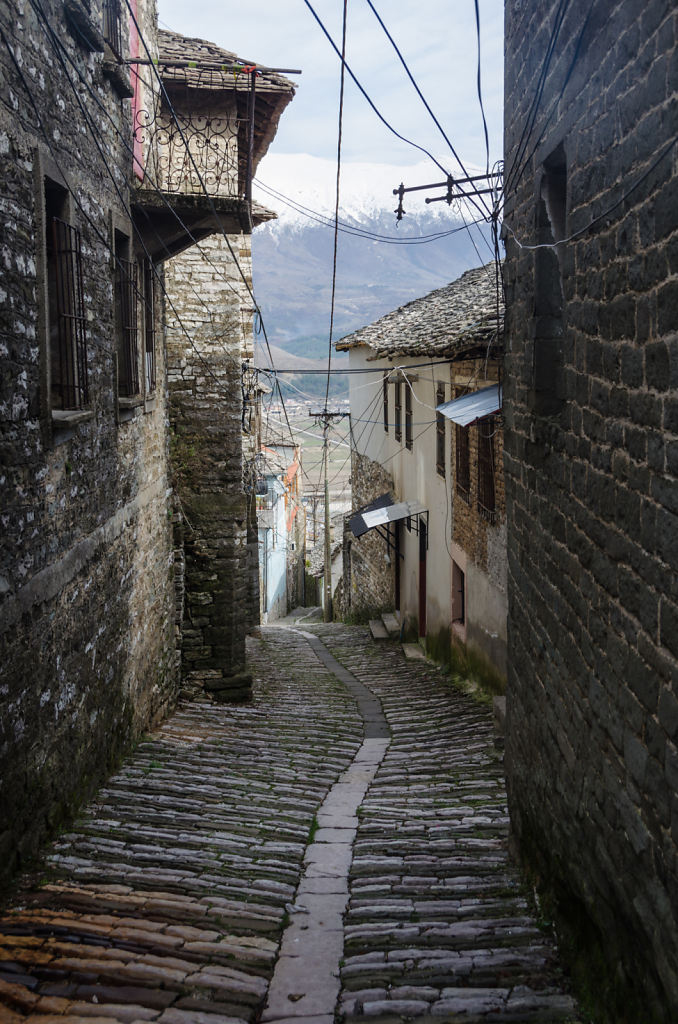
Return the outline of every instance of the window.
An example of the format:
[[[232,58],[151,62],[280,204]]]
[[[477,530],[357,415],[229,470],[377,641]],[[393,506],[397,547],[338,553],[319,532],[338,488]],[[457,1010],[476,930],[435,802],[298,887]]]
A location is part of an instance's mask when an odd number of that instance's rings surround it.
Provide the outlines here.
[[[106,42],[110,47],[116,57],[120,60],[122,59],[122,31],[121,0],[104,0],[103,7],[103,35]]]
[[[480,515],[488,521],[494,524],[496,516],[495,493],[494,460],[494,439],[495,421],[494,417],[487,417],[478,423],[478,508]]]
[[[150,259],[145,259],[144,264],[144,328],[145,350],[145,385],[147,394],[154,392],[156,387],[155,319],[155,271]]]
[[[47,289],[47,329],[50,370],[50,402],[53,410],[81,410],[89,403],[86,338],[86,323],[83,284],[81,240],[80,231],[69,223],[69,199],[67,190],[47,176],[44,180],[46,281]]]
[[[382,385],[383,411],[383,418],[384,430],[388,433],[389,426],[388,393],[388,386],[389,376],[388,372],[384,372],[383,376]]]
[[[560,247],[555,244],[567,234],[567,171],[565,151],[562,144],[544,161],[536,212],[537,239],[541,246],[535,253],[535,307],[533,359],[533,385],[530,401],[532,410],[539,415],[551,416],[558,413],[562,405],[563,369],[564,303]]]
[[[446,460],[445,455],[445,418],[440,412],[436,412],[436,467],[438,474],[444,477]],[[445,402],[445,387],[443,383],[438,383],[436,390],[436,407]]]
[[[394,432],[395,440],[399,442],[402,440],[402,415],[401,396],[402,382],[398,380],[394,384],[395,392],[395,419]]]
[[[460,498],[468,504],[470,503],[470,445],[469,428],[456,424],[455,429],[455,489]],[[461,397],[467,393],[467,388],[457,387],[455,397]]]
[[[413,447],[413,425],[412,402],[412,390],[411,385],[407,384],[405,386],[405,438],[406,448],[411,451]]]
[[[465,625],[465,575],[460,566],[454,560],[452,563],[452,622],[461,626]]]
[[[118,396],[124,398],[132,398],[139,395],[138,336],[137,298],[138,291],[136,262],[130,258],[131,245],[129,236],[115,229],[114,233],[115,269],[115,317],[118,348]]]

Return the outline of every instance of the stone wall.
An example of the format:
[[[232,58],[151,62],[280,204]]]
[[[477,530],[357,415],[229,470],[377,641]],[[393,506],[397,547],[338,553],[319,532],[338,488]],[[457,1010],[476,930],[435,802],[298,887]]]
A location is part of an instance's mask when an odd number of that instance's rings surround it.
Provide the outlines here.
[[[377,612],[394,609],[394,572],[393,565],[395,554],[392,548],[388,561],[386,540],[373,529],[359,538],[354,537],[346,522],[344,530],[343,573],[341,596],[342,611],[345,616],[363,621]],[[353,450],[351,456],[352,506],[357,509],[371,502],[381,495],[393,490],[393,481],[381,465]]]
[[[131,126],[129,105],[104,71],[101,55],[87,50],[67,28],[63,3],[42,4],[60,42],[54,45],[30,4],[10,3],[0,9],[1,29],[17,57],[20,74],[3,42],[0,48],[0,215],[3,225],[0,295],[0,465],[0,702],[0,883],[33,853],[41,841],[99,784],[136,736],[173,706],[177,689],[173,644],[174,620],[172,538],[168,502],[165,372],[161,333],[156,337],[157,387],[152,394],[143,380],[137,403],[122,409],[117,398],[111,225],[128,223]],[[89,396],[84,408],[69,416],[56,410],[52,397],[45,230],[45,174],[63,189],[65,217],[81,232]],[[82,110],[68,80],[77,76],[88,102]],[[90,20],[101,25],[101,5],[93,0]],[[61,45],[73,63],[61,64]]]
[[[248,546],[252,541],[252,525],[248,531],[248,500],[243,485],[241,359],[244,338],[251,323],[251,301],[224,237],[214,236],[167,263],[166,282],[174,309],[168,315],[168,348],[172,471],[183,514],[186,564],[184,625],[182,645],[183,685],[190,691],[206,690],[219,700],[241,700],[250,696],[251,680],[245,669],[245,644],[252,577]],[[249,280],[249,245],[237,235],[228,239]]]
[[[520,171],[520,135],[528,122],[559,3],[536,5],[512,0],[506,5],[506,208],[508,344],[505,405],[509,580],[508,784],[514,833],[523,856],[555,895],[560,913],[573,929],[573,947],[596,973],[591,989],[603,1020],[672,1022],[678,1018],[678,661],[678,498],[678,182],[676,151],[661,155],[678,133],[678,15],[672,2],[570,4],[553,53]]]
[[[456,488],[456,471],[457,428],[453,423],[451,428],[452,504],[452,557],[464,574],[465,586],[464,623],[454,621],[459,611],[453,598],[453,637],[478,649],[502,676],[506,676],[507,554],[505,493],[503,467],[503,431],[500,416],[491,418],[494,475],[495,513],[493,518],[482,515],[478,506],[479,474],[478,465],[479,425],[468,426],[469,474],[470,489],[462,495]],[[482,359],[455,360],[451,368],[452,394],[459,398],[463,393],[489,386],[499,380],[498,362]],[[459,585],[453,572],[453,590]]]

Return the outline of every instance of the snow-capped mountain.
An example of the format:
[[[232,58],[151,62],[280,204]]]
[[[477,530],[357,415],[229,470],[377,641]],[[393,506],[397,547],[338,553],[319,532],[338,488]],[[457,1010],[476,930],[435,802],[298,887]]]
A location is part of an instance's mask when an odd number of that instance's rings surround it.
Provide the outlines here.
[[[491,258],[487,227],[466,229],[457,210],[443,202],[425,204],[424,197],[442,194],[444,189],[406,194],[404,201],[405,215],[399,225],[394,212],[398,201],[392,190],[403,181],[406,186],[442,181],[441,171],[429,162],[405,168],[381,164],[344,164],[341,179],[334,332],[335,339],[456,278],[465,270]],[[265,319],[270,340],[291,353],[324,359],[329,329],[333,256],[336,165],[330,161],[299,155],[269,155],[260,167],[255,184],[255,199],[278,214],[278,219],[256,228],[253,239],[255,291]],[[463,211],[467,222],[474,218],[467,211]]]

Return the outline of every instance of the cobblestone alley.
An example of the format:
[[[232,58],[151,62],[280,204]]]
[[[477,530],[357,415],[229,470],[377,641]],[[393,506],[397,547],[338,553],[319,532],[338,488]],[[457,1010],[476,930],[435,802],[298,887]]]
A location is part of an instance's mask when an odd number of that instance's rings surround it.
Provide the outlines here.
[[[15,895],[0,924],[0,1022],[104,1024],[156,1021],[160,1024],[237,1024],[254,1021],[329,1024],[335,1019],[475,1021],[575,1021],[577,1016],[548,933],[539,928],[506,854],[507,821],[501,761],[493,742],[490,712],[445,683],[443,675],[426,663],[407,661],[398,645],[374,642],[363,628],[304,624],[303,630],[268,627],[250,642],[249,660],[257,681],[253,703],[236,707],[187,703],[158,731],[145,739],[73,828],[49,849],[45,861]]]

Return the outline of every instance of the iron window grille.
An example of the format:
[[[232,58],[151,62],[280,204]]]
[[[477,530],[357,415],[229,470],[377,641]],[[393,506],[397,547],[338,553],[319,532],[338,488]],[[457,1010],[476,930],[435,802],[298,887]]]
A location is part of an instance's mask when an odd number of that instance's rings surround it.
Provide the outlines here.
[[[470,463],[470,441],[469,428],[456,424],[455,429],[455,491],[466,504],[470,504],[470,484],[471,480]],[[466,388],[457,388],[455,397],[459,398],[468,392]]]
[[[384,429],[388,434],[389,424],[388,395],[388,384],[389,376],[386,371],[383,375],[382,387],[383,403],[383,417]]]
[[[494,433],[495,421],[494,417],[488,417],[478,422],[478,510],[481,517],[493,524],[496,520],[496,509],[494,459]]]
[[[144,264],[144,329],[145,351],[146,389],[149,393],[156,390],[156,360],[155,331],[155,273],[151,261],[147,259]]]
[[[401,395],[402,383],[399,379],[395,383],[394,430],[395,440],[399,442],[402,440],[402,407],[401,403],[402,399]]]
[[[132,397],[139,394],[138,337],[137,294],[137,266],[135,261],[116,257],[116,280],[119,352],[118,389],[120,397]]]
[[[83,409],[89,401],[86,337],[86,322],[83,283],[81,239],[79,230],[56,216],[51,219],[51,229],[47,234],[47,247],[52,400],[55,408],[65,409]]]
[[[122,7],[121,0],[104,0],[103,7],[103,34],[104,38],[117,58],[122,60]]]
[[[412,393],[410,385],[406,385],[405,390],[405,438],[406,448],[411,451],[413,447],[413,424],[412,401]]]
[[[445,418],[440,412],[436,412],[436,467],[438,475],[445,476]],[[445,389],[444,384],[438,383],[436,391],[436,406],[445,402]]]

